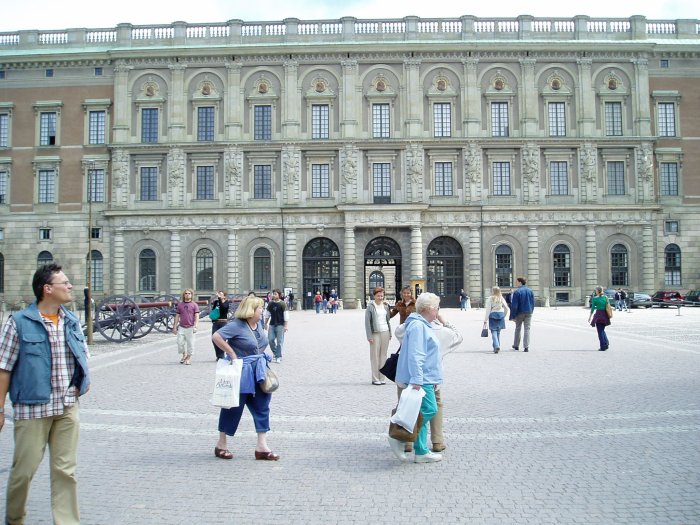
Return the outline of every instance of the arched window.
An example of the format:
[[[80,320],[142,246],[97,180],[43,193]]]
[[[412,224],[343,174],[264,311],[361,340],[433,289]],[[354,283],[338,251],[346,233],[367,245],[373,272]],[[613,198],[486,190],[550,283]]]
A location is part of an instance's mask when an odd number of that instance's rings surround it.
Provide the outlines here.
[[[196,290],[214,290],[213,277],[213,270],[214,258],[211,250],[207,248],[202,248],[197,252],[195,264],[196,270]]]
[[[271,290],[271,257],[270,252],[267,248],[261,247],[255,250],[254,254],[253,269],[254,267],[253,284],[254,289],[261,290]]]
[[[369,283],[368,281],[370,296],[376,287],[380,287],[384,288],[384,284],[385,282],[383,273],[379,271],[373,271],[369,276]]]
[[[3,254],[0,253],[0,293],[4,293],[4,258]]]
[[[92,250],[89,263],[90,265],[90,276],[91,292],[100,292],[104,291],[103,276],[103,255],[97,250]]]
[[[681,286],[681,249],[675,244],[669,244],[665,249],[665,285],[670,286]]]
[[[37,258],[37,266],[40,267],[44,265],[53,263],[54,261],[53,256],[50,252],[46,251],[41,251]]]
[[[621,244],[615,244],[611,250],[611,286],[628,286],[628,275],[629,271],[628,254],[627,248]]]
[[[569,247],[563,244],[559,244],[554,248],[552,265],[553,269],[554,287],[571,287],[571,255]]]
[[[502,288],[508,288],[513,286],[513,253],[511,247],[502,243],[495,249],[496,265],[496,285]]]
[[[139,275],[138,290],[147,292],[156,291],[156,253],[151,249],[143,249],[139,255]]]
[[[342,291],[340,287],[340,259],[338,246],[332,240],[321,237],[317,237],[308,242],[304,247],[302,256],[303,264],[303,294],[305,299],[304,308],[313,308],[312,299],[318,289],[323,294],[328,294],[333,289],[342,298]]]

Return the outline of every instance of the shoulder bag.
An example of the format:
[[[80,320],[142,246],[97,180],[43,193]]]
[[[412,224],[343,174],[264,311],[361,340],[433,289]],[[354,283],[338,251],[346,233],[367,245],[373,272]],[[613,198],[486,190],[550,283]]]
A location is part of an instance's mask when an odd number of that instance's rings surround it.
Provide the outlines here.
[[[268,366],[266,366],[266,373],[265,378],[260,384],[260,389],[264,392],[270,394],[278,390],[279,386],[279,379],[276,373]]]
[[[613,312],[609,301],[606,301],[606,303],[605,310],[608,317],[610,320],[613,316]]]
[[[210,310],[209,317],[213,322],[219,319],[220,317],[220,311],[219,306],[217,306]]]
[[[391,354],[387,359],[385,363],[379,370],[383,375],[393,382],[395,382],[397,366],[398,362],[399,354],[401,347],[399,347],[396,353]]]

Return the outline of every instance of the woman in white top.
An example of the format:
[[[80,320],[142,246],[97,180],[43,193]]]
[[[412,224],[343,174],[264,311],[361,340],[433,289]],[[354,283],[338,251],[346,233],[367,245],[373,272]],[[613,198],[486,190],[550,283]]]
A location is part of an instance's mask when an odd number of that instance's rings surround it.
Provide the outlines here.
[[[367,339],[370,345],[370,356],[373,385],[381,385],[386,384],[386,379],[384,375],[379,372],[379,368],[384,365],[391,336],[390,317],[390,310],[388,305],[384,301],[384,288],[378,287],[373,290],[374,301],[368,303],[365,315],[365,326]]]
[[[509,315],[509,308],[498,286],[492,286],[492,295],[486,300],[485,311],[484,328],[488,327],[491,332],[493,349],[494,353],[500,352],[500,331],[505,328],[505,320]]]

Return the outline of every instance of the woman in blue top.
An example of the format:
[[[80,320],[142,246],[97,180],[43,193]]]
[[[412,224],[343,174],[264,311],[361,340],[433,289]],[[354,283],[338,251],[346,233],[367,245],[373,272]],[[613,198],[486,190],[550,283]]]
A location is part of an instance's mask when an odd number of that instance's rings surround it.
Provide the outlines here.
[[[610,345],[605,331],[606,326],[610,325],[610,320],[605,308],[608,304],[608,298],[604,295],[602,286],[596,286],[595,290],[595,294],[591,299],[591,308],[588,321],[591,325],[596,327],[600,344],[599,351],[606,351]]]
[[[260,383],[265,379],[267,364],[271,359],[264,351],[268,344],[268,339],[262,324],[263,300],[254,296],[249,296],[241,302],[235,313],[235,318],[212,335],[212,340],[226,355],[226,359],[242,359],[243,363],[240,390],[239,406],[221,410],[218,425],[219,439],[215,447],[215,456],[222,459],[233,459],[233,454],[227,449],[227,436],[234,436],[237,429],[245,406],[247,406],[253,418],[257,434],[257,444],[255,450],[255,459],[277,461],[281,457],[272,452],[266,443],[266,434],[269,430],[269,407],[271,395],[260,390]]]

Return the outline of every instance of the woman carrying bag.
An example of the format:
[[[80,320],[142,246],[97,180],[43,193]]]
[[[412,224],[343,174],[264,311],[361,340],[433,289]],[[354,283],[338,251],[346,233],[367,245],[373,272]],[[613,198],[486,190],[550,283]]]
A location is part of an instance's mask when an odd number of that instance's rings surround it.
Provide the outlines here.
[[[510,310],[498,286],[492,286],[492,295],[486,300],[485,310],[484,329],[488,328],[491,333],[492,339],[492,344],[494,353],[499,353],[500,349],[500,331],[505,328],[505,318],[507,318]]]
[[[609,347],[609,342],[605,330],[606,326],[610,325],[610,318],[612,315],[612,309],[608,299],[604,294],[602,286],[596,286],[594,293],[591,299],[591,307],[588,322],[597,329],[599,341],[599,351],[606,351]]]

